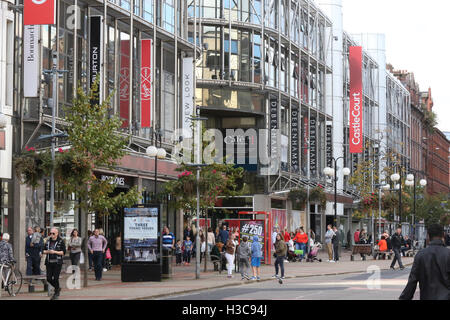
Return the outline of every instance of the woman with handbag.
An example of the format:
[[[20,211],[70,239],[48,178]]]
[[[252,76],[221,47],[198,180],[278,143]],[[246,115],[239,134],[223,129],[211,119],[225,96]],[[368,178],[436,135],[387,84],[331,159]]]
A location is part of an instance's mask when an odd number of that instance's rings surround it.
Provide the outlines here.
[[[68,249],[70,253],[71,264],[77,266],[79,266],[80,262],[81,249],[82,243],[82,239],[79,235],[79,233],[77,229],[73,229],[71,233],[70,239],[68,243]]]

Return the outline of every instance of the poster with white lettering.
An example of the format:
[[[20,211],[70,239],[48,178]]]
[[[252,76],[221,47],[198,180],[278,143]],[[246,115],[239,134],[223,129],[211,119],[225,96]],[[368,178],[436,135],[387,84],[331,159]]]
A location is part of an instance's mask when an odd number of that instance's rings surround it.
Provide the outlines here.
[[[158,241],[158,208],[124,208],[124,260],[127,262],[143,262],[150,263],[159,261],[160,255]]]

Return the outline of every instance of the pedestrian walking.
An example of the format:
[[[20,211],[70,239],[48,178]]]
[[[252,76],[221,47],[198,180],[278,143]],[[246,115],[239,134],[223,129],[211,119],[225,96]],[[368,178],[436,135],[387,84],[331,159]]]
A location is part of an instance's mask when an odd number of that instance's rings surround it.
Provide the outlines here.
[[[92,271],[93,267],[93,255],[90,251],[89,249],[88,252],[88,257],[89,267],[89,271]],[[93,232],[90,230],[88,230],[88,238],[87,238],[89,242],[90,237],[93,235]]]
[[[200,251],[201,249],[200,258],[200,263],[202,262],[202,258],[205,257],[206,249],[206,238],[202,231],[200,234]]]
[[[45,230],[43,227],[41,230],[41,235],[43,242],[42,249],[42,253],[40,261],[40,267],[39,265],[40,274],[42,275],[46,275],[46,269],[45,264],[46,256],[43,252],[47,240],[45,236]]]
[[[339,246],[340,236],[336,226],[333,226],[333,230],[334,234],[332,238],[333,252],[333,258],[335,262],[339,261]]]
[[[250,279],[259,281],[260,279],[260,268],[262,257],[262,246],[260,242],[259,241],[259,237],[255,235],[253,238],[253,242],[251,246],[251,264],[253,273],[253,277]]]
[[[59,236],[59,232],[57,228],[51,228],[49,235],[50,236],[46,243],[44,252],[47,256],[46,257],[46,262],[47,282],[51,284],[55,289],[54,293],[51,298],[51,300],[55,300],[59,298],[61,289],[59,283],[59,279],[63,263],[63,257],[66,253],[66,246],[64,240]]]
[[[231,234],[225,246],[225,257],[228,263],[227,266],[228,274],[227,278],[232,278],[233,276],[232,274],[234,267],[235,252],[236,246],[234,241],[235,237],[234,233],[232,234]]]
[[[25,250],[27,263],[26,275],[41,275],[40,264],[41,259],[43,251],[43,247],[44,243],[40,233],[40,228],[38,227],[33,228],[29,227],[27,230],[26,246]]]
[[[276,235],[275,250],[275,254],[276,260],[274,265],[275,267],[275,274],[272,278],[278,278],[279,268],[281,269],[281,279],[284,279],[284,262],[287,252],[287,247],[281,234]]]
[[[189,265],[190,263],[192,250],[193,246],[193,242],[191,241],[190,236],[187,236],[183,243],[184,261],[184,265]]]
[[[227,230],[227,226],[224,224],[223,223],[222,229],[219,234],[219,241],[223,243],[225,245],[227,242],[229,238],[229,232]]]
[[[251,258],[251,249],[247,236],[243,236],[242,240],[237,249],[237,254],[239,261],[239,268],[241,275],[241,280],[248,279],[249,279],[248,272],[248,271],[250,267],[250,263],[249,262]]]
[[[215,245],[216,241],[215,240],[215,234],[213,232],[211,227],[209,227],[208,230],[207,234],[207,238],[208,252],[210,253],[212,249]]]
[[[334,262],[333,257],[333,248],[332,239],[334,235],[331,224],[327,226],[327,231],[325,235],[325,243],[327,247],[328,257],[329,257],[328,262]]]
[[[392,246],[394,253],[394,258],[391,264],[390,268],[395,271],[395,265],[397,261],[401,270],[405,269],[404,268],[401,258],[401,248],[403,240],[403,238],[401,234],[402,230],[403,229],[399,226],[393,236],[391,242],[392,242]]]
[[[427,228],[427,236],[429,243],[428,247],[419,251],[415,257],[414,262],[409,277],[408,282],[405,288],[399,298],[401,300],[412,300],[418,283],[420,290],[420,300],[450,300],[450,249],[446,248],[444,242],[444,231],[441,225],[434,224]]]
[[[182,263],[182,253],[183,253],[181,240],[178,240],[175,247],[176,263],[176,265],[181,265]]]
[[[70,238],[68,244],[68,249],[70,253],[71,264],[74,266],[79,266],[81,253],[82,239],[83,238],[79,237],[79,233],[77,229],[73,229],[71,233]],[[72,271],[75,272],[75,270]]]
[[[88,243],[88,248],[90,253],[92,254],[95,274],[95,281],[101,281],[102,277],[103,265],[103,261],[107,245],[107,239],[99,233],[99,229],[94,229],[94,235],[89,238]]]

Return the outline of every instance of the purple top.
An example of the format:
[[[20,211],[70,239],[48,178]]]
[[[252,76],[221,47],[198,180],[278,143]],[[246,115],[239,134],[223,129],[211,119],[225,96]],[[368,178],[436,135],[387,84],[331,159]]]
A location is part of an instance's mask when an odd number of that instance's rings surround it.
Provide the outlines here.
[[[88,246],[89,250],[94,251],[102,251],[106,250],[107,242],[107,241],[104,236],[100,235],[98,237],[94,236],[91,236],[88,241]]]

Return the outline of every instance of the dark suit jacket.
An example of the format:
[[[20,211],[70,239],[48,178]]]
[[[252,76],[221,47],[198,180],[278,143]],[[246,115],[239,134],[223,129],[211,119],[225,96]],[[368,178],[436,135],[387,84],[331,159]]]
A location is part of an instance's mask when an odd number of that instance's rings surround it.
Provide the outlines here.
[[[31,240],[30,236],[27,235],[26,238],[26,248],[25,252],[30,256],[35,257],[39,257],[43,250],[44,244],[42,237],[41,237],[39,245],[34,245],[33,247],[29,244],[31,244]]]
[[[435,240],[430,243],[428,247],[418,252],[415,258],[409,278],[408,283],[401,295],[399,299],[402,300],[411,300],[413,297],[418,282],[419,282],[420,294],[420,300],[450,300],[450,249],[446,248],[441,240]]]

